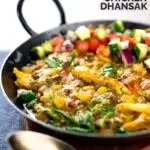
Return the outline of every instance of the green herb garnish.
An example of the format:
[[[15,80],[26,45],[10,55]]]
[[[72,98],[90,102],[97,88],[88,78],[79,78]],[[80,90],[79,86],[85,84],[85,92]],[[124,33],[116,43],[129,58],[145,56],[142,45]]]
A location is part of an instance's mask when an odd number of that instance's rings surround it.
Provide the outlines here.
[[[45,60],[45,62],[49,67],[54,68],[60,67],[62,62],[58,57],[52,57],[50,60],[49,58]]]
[[[69,60],[70,65],[72,65],[72,64],[74,61],[76,56],[75,55],[71,55],[69,59]]]
[[[111,64],[105,64],[102,69],[103,73],[103,75],[107,76],[114,77],[117,75],[117,71],[115,67]]]
[[[98,110],[99,112],[105,115],[106,114],[109,112],[115,113],[113,112],[115,112],[114,105],[105,105],[101,106]]]

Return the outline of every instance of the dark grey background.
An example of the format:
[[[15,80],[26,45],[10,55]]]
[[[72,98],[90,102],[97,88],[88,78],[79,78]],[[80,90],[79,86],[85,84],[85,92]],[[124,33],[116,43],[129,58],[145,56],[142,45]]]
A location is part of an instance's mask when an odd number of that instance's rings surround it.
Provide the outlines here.
[[[5,99],[2,93],[1,88],[0,90],[0,150],[8,150],[7,139],[7,137],[8,133],[16,130],[20,130],[21,128],[20,116],[12,107]],[[3,62],[3,61],[8,54],[8,51],[1,51],[0,54],[0,69],[1,67],[1,66]]]

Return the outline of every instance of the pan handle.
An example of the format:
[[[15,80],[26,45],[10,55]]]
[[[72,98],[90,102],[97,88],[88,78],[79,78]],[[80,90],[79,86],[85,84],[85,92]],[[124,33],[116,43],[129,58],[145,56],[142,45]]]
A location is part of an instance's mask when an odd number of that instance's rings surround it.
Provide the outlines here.
[[[27,32],[32,36],[34,36],[38,34],[39,33],[37,33],[31,29],[27,22],[26,21],[23,15],[22,10],[23,5],[24,1],[25,0],[19,0],[17,7],[17,15],[22,25]],[[66,20],[65,13],[61,4],[59,1],[60,0],[53,0],[53,1],[56,5],[59,11],[60,15],[61,21],[60,25],[66,24]]]

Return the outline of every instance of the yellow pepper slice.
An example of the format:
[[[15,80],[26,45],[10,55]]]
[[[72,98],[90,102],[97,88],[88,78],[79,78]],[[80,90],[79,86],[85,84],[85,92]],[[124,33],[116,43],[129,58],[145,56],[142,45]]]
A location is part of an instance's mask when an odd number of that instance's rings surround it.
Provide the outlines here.
[[[150,118],[147,114],[141,113],[143,114],[139,115],[139,117],[133,121],[125,123],[122,127],[127,130],[134,131],[136,131],[146,129],[150,129]]]
[[[150,114],[150,104],[139,104],[125,103],[120,103],[122,104],[118,104],[116,107],[116,110],[121,111],[134,111],[139,113],[143,113]]]
[[[56,99],[55,97],[53,101],[55,105],[55,106],[60,109],[63,109],[65,106],[66,105],[65,98],[61,97],[56,97]]]
[[[76,97],[79,98],[82,103],[87,103],[91,100],[92,96],[92,95],[86,92],[80,92],[76,94]]]

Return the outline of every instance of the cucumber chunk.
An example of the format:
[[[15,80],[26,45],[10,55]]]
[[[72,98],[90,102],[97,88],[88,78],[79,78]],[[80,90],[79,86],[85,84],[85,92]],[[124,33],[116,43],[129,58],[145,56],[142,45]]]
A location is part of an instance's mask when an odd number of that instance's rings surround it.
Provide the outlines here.
[[[115,30],[117,32],[121,32],[121,33],[125,31],[123,30],[125,30],[123,21],[119,20],[117,21],[116,21],[110,24],[109,27],[111,29]]]
[[[37,47],[33,47],[30,52],[30,54],[32,58],[32,59],[36,59],[43,58],[45,56],[45,52],[42,46],[35,46]]]
[[[52,45],[51,45],[50,41],[45,41],[45,42],[41,44],[43,45],[41,45],[45,53],[49,53],[53,51]]]
[[[149,58],[145,60],[144,63],[146,66],[146,67],[150,69],[150,58]]]
[[[107,37],[107,33],[106,29],[102,28],[97,28],[95,31],[97,38],[101,40],[105,39]]]
[[[130,37],[131,33],[131,30],[130,29],[126,29],[124,32],[125,35],[129,35]]]
[[[134,48],[135,54],[136,59],[139,61],[143,60],[146,56],[148,51],[148,46],[146,44],[138,43],[137,43]]]
[[[119,53],[120,49],[120,39],[113,39],[109,44],[109,48],[112,55],[117,55],[115,54]]]
[[[134,29],[132,32],[132,36],[134,39],[136,43],[138,43],[142,42],[146,34],[146,31],[141,29]]]
[[[75,32],[77,36],[80,40],[85,40],[90,38],[90,30],[85,26],[80,26],[80,28],[79,26]]]

